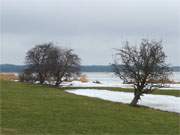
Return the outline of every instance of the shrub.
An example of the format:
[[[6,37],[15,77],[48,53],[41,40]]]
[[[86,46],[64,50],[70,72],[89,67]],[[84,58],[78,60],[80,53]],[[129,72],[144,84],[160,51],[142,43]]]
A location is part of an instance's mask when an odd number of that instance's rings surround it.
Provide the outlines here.
[[[84,82],[84,83],[90,81],[88,80],[86,75],[82,75],[79,80],[79,81]]]
[[[22,73],[20,74],[19,75],[19,81],[22,82],[34,82],[36,79],[36,77],[31,74],[26,73]]]

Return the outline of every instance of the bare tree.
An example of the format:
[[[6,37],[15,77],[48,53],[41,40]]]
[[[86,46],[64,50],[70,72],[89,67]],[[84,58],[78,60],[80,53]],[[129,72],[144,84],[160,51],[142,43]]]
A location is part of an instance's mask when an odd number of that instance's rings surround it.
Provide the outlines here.
[[[58,47],[54,46],[54,44],[52,43],[45,43],[47,44],[38,45],[33,48],[27,52],[26,57],[26,63],[28,64],[28,68],[25,70],[28,71],[28,74],[23,74],[22,78],[24,78],[24,75],[35,74],[37,75],[37,77],[41,84],[43,84],[45,80],[49,80],[49,78],[53,78],[56,82],[57,87],[63,80],[63,78],[68,78],[73,76],[74,75],[78,75],[80,70],[80,58],[75,53],[74,54],[72,49],[65,49]]]
[[[57,57],[53,67],[54,67],[53,73],[56,81],[56,86],[58,86],[63,80],[61,79],[66,78],[66,79],[73,76],[74,75],[78,75],[80,70],[80,58],[75,53],[74,54],[72,49],[66,49],[59,48],[55,49],[57,50],[57,55],[56,55]]]
[[[38,78],[38,79],[42,85],[43,82],[44,83],[45,80],[48,74],[49,70],[49,69],[51,66],[50,67],[49,62],[50,58],[49,60],[50,53],[53,48],[53,43],[44,43],[46,44],[38,45],[36,46],[27,52],[26,57],[26,63],[28,66],[28,70],[32,72],[31,73],[37,74]]]
[[[131,103],[131,105],[136,106],[141,95],[152,92],[153,88],[153,83],[152,85],[151,80],[160,80],[167,79],[168,76],[170,72],[168,65],[165,62],[166,55],[163,51],[162,42],[153,41],[149,41],[145,39],[141,42],[139,47],[135,46],[130,46],[128,42],[126,42],[125,46],[121,49],[117,49],[118,53],[117,52],[117,57],[114,64],[113,65],[115,74],[119,76],[120,78],[126,82],[133,82],[134,84],[134,97]],[[121,66],[119,62],[121,59]],[[119,58],[118,56],[120,56],[120,60]]]

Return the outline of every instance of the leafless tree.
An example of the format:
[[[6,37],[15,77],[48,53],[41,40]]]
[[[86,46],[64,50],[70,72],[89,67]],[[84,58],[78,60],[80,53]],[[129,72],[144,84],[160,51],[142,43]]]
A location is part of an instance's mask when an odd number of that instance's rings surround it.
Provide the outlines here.
[[[117,56],[113,65],[115,74],[119,76],[120,78],[126,82],[133,82],[134,86],[134,97],[131,103],[131,105],[136,106],[141,95],[152,92],[153,88],[153,83],[152,85],[151,80],[162,80],[167,78],[170,73],[170,69],[166,63],[165,60],[166,56],[164,52],[163,51],[162,42],[160,41],[149,41],[145,39],[140,43],[140,46],[130,46],[128,42],[126,42],[125,46],[121,49],[117,49]],[[120,60],[121,62],[122,65],[120,65]]]
[[[59,48],[55,49],[57,50],[57,55],[56,55],[57,57],[53,67],[54,68],[53,73],[54,77],[56,81],[56,86],[58,86],[63,80],[63,78],[67,78],[66,79],[73,76],[74,75],[78,75],[80,70],[80,58],[75,53],[74,54],[72,49],[66,49]]]
[[[38,45],[37,45],[33,48],[27,52],[26,57],[26,64],[28,65],[28,69],[25,69],[31,71],[31,73],[37,74],[38,78],[38,79],[42,85],[43,82],[44,84],[44,82],[47,77],[49,70],[50,65],[49,64],[49,59],[50,53],[53,48],[53,43],[44,43],[46,44]]]
[[[48,78],[53,78],[56,82],[57,87],[63,80],[63,78],[69,78],[73,76],[74,75],[78,75],[80,70],[80,59],[77,54],[74,53],[72,49],[66,49],[55,46],[54,45],[53,43],[45,43],[47,44],[38,45],[33,48],[27,52],[26,59],[26,63],[28,64],[28,68],[24,71],[28,71],[28,74],[23,74],[22,79],[24,76],[25,75],[36,74],[37,76],[37,80],[39,80],[41,84],[43,84],[45,80],[51,80]]]

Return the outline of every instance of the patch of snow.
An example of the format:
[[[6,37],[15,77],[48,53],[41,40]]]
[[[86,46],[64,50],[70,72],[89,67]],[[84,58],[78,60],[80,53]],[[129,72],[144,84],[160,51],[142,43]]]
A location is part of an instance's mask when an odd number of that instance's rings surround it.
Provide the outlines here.
[[[117,83],[94,83],[90,81],[91,82],[83,82],[77,81],[73,81],[71,82],[62,82],[60,85],[63,87],[112,87],[127,88],[133,88],[133,84],[129,84]],[[180,90],[180,84],[168,84],[164,85],[164,87],[160,88],[157,89],[164,90],[171,90],[169,89],[174,90]]]
[[[138,104],[141,105],[146,106],[152,108],[161,110],[166,111],[180,113],[180,97],[171,96],[159,95],[146,94],[143,96],[141,96],[141,100],[139,100]],[[133,93],[125,92],[120,92],[104,90],[88,89],[80,89],[76,90],[66,90],[66,92],[75,94],[77,95],[81,95],[91,97],[95,97],[101,99],[115,102],[119,102],[129,104],[133,98],[134,96],[134,94]]]
[[[51,83],[48,81],[44,81],[43,85],[44,84],[50,85],[49,84]]]
[[[34,84],[40,84],[40,81],[35,81]]]
[[[87,82],[73,81],[71,82],[62,82],[60,85],[64,87],[70,86],[71,87],[114,87],[129,88],[133,88],[133,85],[129,84],[125,84],[119,83],[120,84],[106,83],[99,83]]]
[[[166,86],[162,88],[159,89],[170,90],[168,89],[173,90],[180,90],[180,84],[166,84]]]

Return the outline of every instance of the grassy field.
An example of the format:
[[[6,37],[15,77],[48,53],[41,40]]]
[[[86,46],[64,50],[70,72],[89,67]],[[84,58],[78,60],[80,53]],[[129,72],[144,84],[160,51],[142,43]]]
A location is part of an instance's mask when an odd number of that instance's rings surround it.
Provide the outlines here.
[[[0,126],[2,135],[39,135],[43,134],[54,135],[77,135],[81,134],[94,135],[141,135],[145,134],[162,135],[178,135],[180,132],[180,117],[178,114],[165,112],[160,111],[142,107],[137,107],[135,108],[128,105],[106,101],[94,98],[90,98],[81,96],[78,96],[64,92],[64,89],[52,88],[45,86],[20,83],[7,81],[1,81],[1,107],[0,111],[1,115],[1,122]]]

